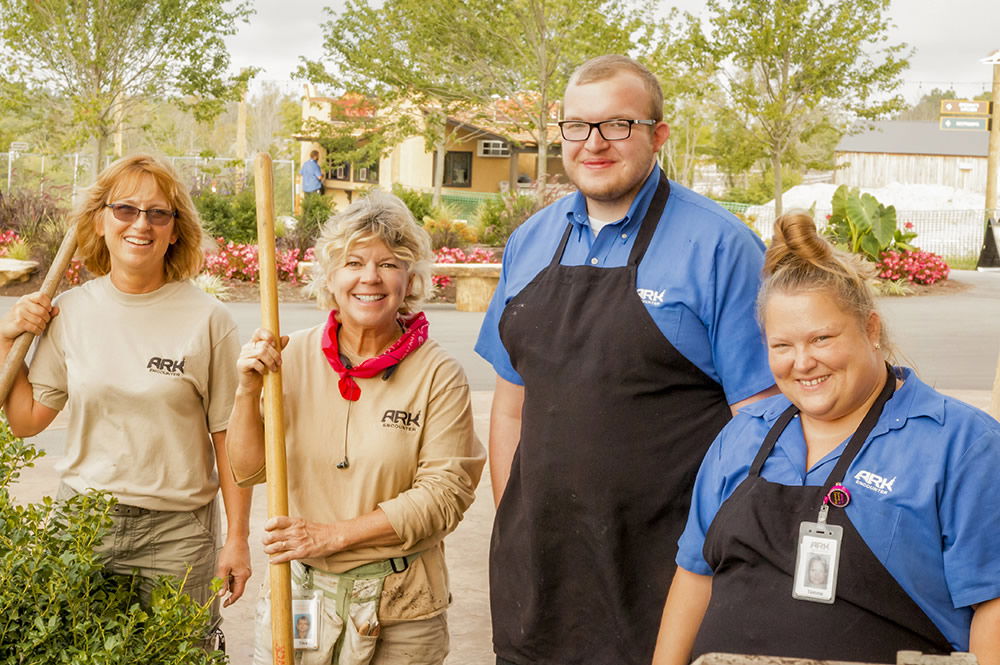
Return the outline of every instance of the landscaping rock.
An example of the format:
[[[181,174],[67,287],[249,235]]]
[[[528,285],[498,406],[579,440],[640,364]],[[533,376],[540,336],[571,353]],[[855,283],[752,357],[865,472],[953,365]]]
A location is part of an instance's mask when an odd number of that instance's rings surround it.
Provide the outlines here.
[[[0,258],[0,287],[19,282],[27,281],[34,272],[38,270],[40,264],[36,261],[29,261],[5,258]]]

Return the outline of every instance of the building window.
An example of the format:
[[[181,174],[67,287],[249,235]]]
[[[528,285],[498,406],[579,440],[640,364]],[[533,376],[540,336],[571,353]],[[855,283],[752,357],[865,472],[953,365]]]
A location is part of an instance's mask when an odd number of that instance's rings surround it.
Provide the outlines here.
[[[326,169],[326,179],[333,180],[346,181],[350,180],[350,163],[339,163],[327,162]]]
[[[478,156],[483,157],[510,157],[510,145],[506,141],[498,140],[480,140],[478,143]]]
[[[355,165],[354,170],[355,176],[353,181],[363,183],[378,184],[379,178],[378,162],[376,162],[363,166]]]
[[[450,151],[446,153],[444,164],[444,172],[443,185],[451,187],[471,187],[472,152],[452,152]]]

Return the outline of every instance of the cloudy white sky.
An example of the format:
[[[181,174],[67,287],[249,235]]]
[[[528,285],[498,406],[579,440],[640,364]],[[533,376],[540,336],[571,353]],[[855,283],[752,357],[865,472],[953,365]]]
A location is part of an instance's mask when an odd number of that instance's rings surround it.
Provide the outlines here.
[[[890,37],[893,42],[905,42],[915,49],[910,68],[905,74],[904,96],[913,103],[924,93],[934,88],[953,88],[962,96],[971,96],[990,88],[992,68],[979,62],[989,53],[1000,48],[1000,0],[892,0],[894,28]],[[291,74],[297,66],[299,56],[318,57],[322,51],[322,23],[327,19],[322,7],[331,6],[338,10],[344,4],[338,0],[254,0],[257,12],[249,24],[242,26],[238,34],[229,39],[234,69],[250,65],[264,68],[257,80],[279,82],[287,91],[300,90],[301,84],[291,83]],[[697,14],[704,5],[700,0],[663,0],[665,6],[674,5]]]

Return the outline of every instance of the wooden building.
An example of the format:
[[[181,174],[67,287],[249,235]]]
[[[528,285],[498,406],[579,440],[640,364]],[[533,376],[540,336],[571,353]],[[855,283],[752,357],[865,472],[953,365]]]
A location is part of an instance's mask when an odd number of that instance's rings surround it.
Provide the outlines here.
[[[858,187],[883,187],[892,183],[945,185],[968,191],[985,193],[987,177],[988,131],[942,130],[934,122],[892,121],[880,121],[870,130],[857,134],[845,136],[835,149],[835,162],[834,183]]]

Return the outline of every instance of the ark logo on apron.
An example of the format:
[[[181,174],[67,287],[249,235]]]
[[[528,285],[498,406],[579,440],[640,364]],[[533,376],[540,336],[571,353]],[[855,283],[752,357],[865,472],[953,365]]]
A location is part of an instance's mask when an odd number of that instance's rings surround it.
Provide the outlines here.
[[[665,302],[666,290],[657,290],[641,288],[637,288],[637,294],[644,305],[654,307],[658,307],[663,306]]]
[[[179,360],[174,360],[166,358],[152,357],[147,364],[147,370],[152,373],[179,376],[183,374],[185,361],[183,358]]]

